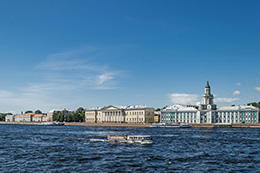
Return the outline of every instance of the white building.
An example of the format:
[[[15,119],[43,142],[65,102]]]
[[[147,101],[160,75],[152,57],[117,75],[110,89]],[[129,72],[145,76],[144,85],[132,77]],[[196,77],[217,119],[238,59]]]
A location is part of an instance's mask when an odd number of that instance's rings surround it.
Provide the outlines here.
[[[5,117],[5,121],[8,122],[14,122],[15,120],[15,115],[6,115]]]
[[[27,114],[12,115],[8,115],[5,117],[5,121],[8,122],[46,122],[47,120],[47,115],[45,114],[41,114],[29,113],[25,113]]]
[[[194,107],[188,106],[176,105],[167,107],[161,111],[160,121],[166,123],[195,123],[199,124],[201,123],[205,123],[212,124],[210,123],[232,124],[239,124],[243,123],[250,124],[254,124],[259,123],[259,109],[255,107],[251,106],[239,106],[221,107],[217,109],[217,107],[214,103],[214,97],[211,93],[210,84],[207,82],[204,92],[204,94],[202,97],[202,101],[198,109]]]

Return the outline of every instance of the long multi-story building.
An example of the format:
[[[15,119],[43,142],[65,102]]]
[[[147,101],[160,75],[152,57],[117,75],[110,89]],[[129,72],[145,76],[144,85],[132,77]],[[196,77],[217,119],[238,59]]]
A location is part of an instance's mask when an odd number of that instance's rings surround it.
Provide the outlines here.
[[[217,109],[217,107],[214,103],[214,97],[211,93],[211,89],[208,81],[204,90],[204,94],[202,97],[202,101],[199,107],[193,106],[174,105],[167,107],[161,111],[161,116],[160,121],[166,123],[195,123],[199,124],[201,123],[205,123],[212,124],[210,123],[232,124],[239,124],[243,123],[250,124],[254,124],[259,123],[259,109],[255,107],[251,106],[237,106],[221,107]]]
[[[27,114],[14,115],[10,115],[6,116],[5,121],[8,122],[46,122],[47,120],[47,115],[45,114],[41,114],[29,113],[25,113]]]
[[[128,106],[122,107],[109,106],[102,108],[98,108],[86,110],[85,115],[85,121],[91,123],[151,123],[155,120],[153,120],[154,114],[154,110],[155,109],[142,106]]]

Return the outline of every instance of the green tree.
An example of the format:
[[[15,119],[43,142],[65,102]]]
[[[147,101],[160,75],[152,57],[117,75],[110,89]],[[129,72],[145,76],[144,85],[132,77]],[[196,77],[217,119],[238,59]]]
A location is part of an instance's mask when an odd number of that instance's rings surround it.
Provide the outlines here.
[[[24,113],[33,113],[33,111],[29,110]]]
[[[58,111],[58,120],[56,121],[63,122],[64,120],[64,113],[60,111]]]
[[[13,115],[10,113],[0,113],[0,121],[5,121],[6,114],[7,115]]]
[[[74,120],[73,114],[71,113],[69,114],[67,114],[66,117],[66,122],[73,122]]]
[[[83,122],[85,119],[85,109],[81,107],[77,109],[76,112],[77,116],[76,114],[77,118],[77,122]]]
[[[246,105],[251,105],[260,109],[260,102],[256,103],[257,102],[251,102],[253,103],[249,103]]]
[[[43,113],[39,110],[37,110],[36,109],[35,114],[41,114]]]
[[[1,112],[0,117],[0,121],[5,121],[5,118],[6,114],[2,114]]]
[[[53,114],[53,119],[54,121],[58,121],[63,122],[63,121],[70,122],[83,122],[85,119],[85,109],[81,107],[76,110],[70,113],[67,111],[55,111]]]
[[[255,107],[259,107],[259,105],[255,102],[251,102],[253,103],[249,103],[246,105],[251,105]]]
[[[62,116],[62,112],[60,111],[55,111],[53,114],[53,121],[59,121],[59,122],[63,119]]]

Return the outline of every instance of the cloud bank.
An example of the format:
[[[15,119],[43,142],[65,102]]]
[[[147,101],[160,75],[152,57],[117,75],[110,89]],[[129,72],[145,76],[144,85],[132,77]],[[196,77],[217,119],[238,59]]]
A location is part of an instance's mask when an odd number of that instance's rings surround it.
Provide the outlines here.
[[[232,103],[232,102],[240,100],[239,98],[215,98],[215,102],[218,103]]]
[[[199,96],[195,94],[178,93],[177,93],[171,93],[173,94],[169,94],[169,97],[172,103],[175,104],[185,104],[183,105],[190,104],[196,104],[198,102],[199,98]]]
[[[240,95],[240,91],[237,90],[232,93],[235,97],[236,96]]]
[[[260,87],[255,87],[255,90],[259,92],[260,92]]]
[[[84,104],[84,100],[86,99],[86,93],[92,93],[101,90],[112,90],[119,87],[119,79],[121,79],[121,71],[112,69],[109,64],[103,63],[98,63],[98,58],[93,58],[95,52],[100,51],[92,47],[86,47],[74,50],[58,53],[48,55],[45,59],[37,64],[32,70],[37,75],[38,79],[33,79],[23,86],[19,86],[12,90],[0,90],[0,97],[1,111],[20,113],[16,110],[25,111],[28,109],[41,109],[44,111],[48,111],[51,109],[63,109],[66,107],[73,107],[79,103]]]

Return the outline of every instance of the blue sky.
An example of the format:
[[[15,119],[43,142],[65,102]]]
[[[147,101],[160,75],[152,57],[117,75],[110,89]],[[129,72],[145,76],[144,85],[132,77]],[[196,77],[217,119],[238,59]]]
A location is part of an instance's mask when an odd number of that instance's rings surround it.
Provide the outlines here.
[[[6,0],[0,2],[0,77],[1,81],[0,90],[0,112],[16,112],[39,109],[45,111],[64,108],[75,109],[80,106],[88,108],[94,106],[143,104],[155,107],[160,107],[176,103],[186,104],[199,102],[202,93],[207,80],[209,80],[218,105],[243,104],[254,101],[260,101],[260,73],[259,69],[260,61],[260,1],[218,0],[206,1],[174,1],[132,0],[127,1],[87,0],[69,1],[63,0],[25,1]]]

